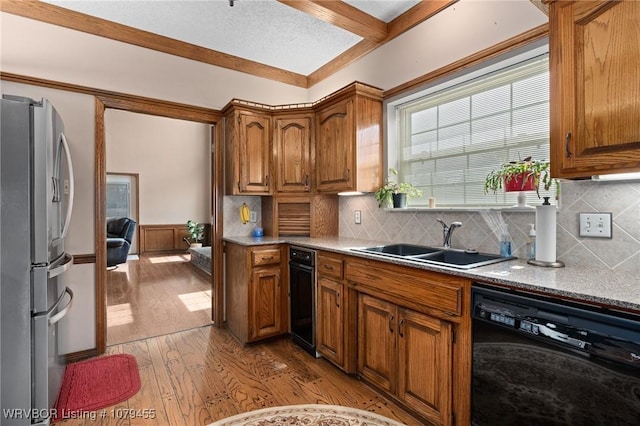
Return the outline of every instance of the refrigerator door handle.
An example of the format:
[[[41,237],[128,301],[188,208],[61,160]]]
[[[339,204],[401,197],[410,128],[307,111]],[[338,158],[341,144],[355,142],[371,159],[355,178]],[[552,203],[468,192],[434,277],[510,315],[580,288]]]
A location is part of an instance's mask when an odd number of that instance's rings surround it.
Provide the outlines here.
[[[50,311],[53,312],[61,302],[65,294],[69,294],[70,297],[68,303],[57,313],[49,318],[48,322],[50,326],[56,323],[66,315],[71,308],[73,301],[74,294],[72,290],[68,287],[66,287],[64,292]]]
[[[73,207],[74,197],[74,174],[70,151],[68,143],[64,133],[60,133],[60,139],[61,145],[65,151],[66,161],[68,166],[69,178],[69,200],[67,206],[67,210],[61,233],[61,239],[64,239],[67,235],[71,217]]]
[[[52,269],[49,269],[47,274],[49,279],[57,276],[69,270],[69,269],[73,263],[73,256],[67,253],[65,253],[65,261],[60,265]]]

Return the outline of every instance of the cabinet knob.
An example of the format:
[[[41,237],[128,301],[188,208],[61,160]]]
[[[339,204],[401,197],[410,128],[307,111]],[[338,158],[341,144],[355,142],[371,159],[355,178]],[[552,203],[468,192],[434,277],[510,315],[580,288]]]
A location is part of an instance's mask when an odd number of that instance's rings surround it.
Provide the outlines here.
[[[571,132],[569,132],[566,134],[565,143],[565,150],[566,158],[570,159],[571,157],[572,159],[572,153],[570,149],[570,141],[572,136]]]

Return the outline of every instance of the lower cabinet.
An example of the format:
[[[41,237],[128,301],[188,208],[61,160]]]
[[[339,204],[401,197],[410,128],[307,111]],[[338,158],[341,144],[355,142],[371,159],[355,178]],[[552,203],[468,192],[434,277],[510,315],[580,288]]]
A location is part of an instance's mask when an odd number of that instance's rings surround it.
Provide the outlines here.
[[[253,341],[281,334],[287,330],[283,323],[282,316],[283,307],[281,302],[283,293],[282,291],[280,267],[268,267],[254,270],[251,275],[249,294],[249,310],[250,314],[249,323],[249,341]]]
[[[343,317],[344,301],[344,287],[342,283],[320,276],[319,275],[317,283],[317,327],[316,331],[317,345],[317,351],[330,361],[339,366],[344,366],[344,336],[343,329],[344,321]]]
[[[435,424],[452,424],[452,380],[453,375],[452,362],[452,324],[365,294],[358,294],[358,372],[360,376],[379,388],[396,397],[408,407]]]
[[[285,283],[282,279],[282,247],[278,245],[254,246],[249,247],[231,243],[225,243],[225,254],[226,292],[225,298],[226,306],[227,329],[242,343],[247,343],[287,333],[287,305],[288,291]]]

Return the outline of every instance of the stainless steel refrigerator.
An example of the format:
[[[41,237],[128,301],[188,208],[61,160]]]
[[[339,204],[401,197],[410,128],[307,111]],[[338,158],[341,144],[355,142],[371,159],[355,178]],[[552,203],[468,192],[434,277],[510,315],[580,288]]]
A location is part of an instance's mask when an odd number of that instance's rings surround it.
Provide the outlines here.
[[[66,285],[67,272],[74,259],[64,251],[64,239],[68,232],[73,202],[73,171],[69,148],[63,132],[63,122],[53,106],[47,100],[37,101],[23,97],[5,96],[1,99],[0,140],[0,179],[1,183],[0,246],[1,278],[0,285],[1,330],[0,341],[0,397],[2,409],[0,425],[46,425],[59,392],[64,371],[63,357],[59,354],[57,337],[59,321],[71,308],[73,293]]]

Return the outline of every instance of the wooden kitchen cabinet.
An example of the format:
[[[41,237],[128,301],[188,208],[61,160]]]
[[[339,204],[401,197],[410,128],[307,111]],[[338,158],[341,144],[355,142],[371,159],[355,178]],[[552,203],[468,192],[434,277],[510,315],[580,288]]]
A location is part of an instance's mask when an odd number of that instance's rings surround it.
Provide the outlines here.
[[[360,83],[355,83],[331,95],[314,106],[316,113],[316,146],[315,153],[316,187],[318,192],[334,193],[348,191],[373,192],[381,186],[382,146],[382,91]]]
[[[325,358],[347,373],[356,373],[356,368],[356,327],[355,292],[347,287],[344,282],[344,258],[340,255],[331,252],[319,251],[317,255],[317,287],[316,338],[316,350]]]
[[[343,284],[319,275],[317,283],[317,325],[316,329],[317,349],[324,357],[339,366],[344,366],[344,334],[343,330],[344,322],[343,316],[344,296],[344,288]]]
[[[278,245],[254,246],[249,247],[227,242],[225,246],[225,255],[227,323],[227,329],[242,343],[248,343],[287,333],[287,305],[288,289],[283,278],[282,247]]]
[[[470,281],[461,277],[351,256],[345,256],[344,275],[346,286],[357,293],[357,372],[362,379],[384,392],[390,397],[435,425],[471,424],[471,342]]]
[[[358,307],[358,374],[377,387],[394,395],[408,407],[418,412],[434,424],[450,424],[452,417],[452,325],[439,319],[398,306],[392,303],[360,293]]]
[[[310,193],[312,188],[312,178],[311,155],[313,136],[313,114],[298,115],[274,116],[274,145],[276,180],[276,191],[280,193]]]
[[[562,2],[550,2],[549,20],[551,95],[551,164],[553,177],[580,178],[603,173],[640,171],[640,80],[637,73],[640,68],[640,47],[638,31],[640,24],[640,1],[619,1]]]
[[[272,183],[271,160],[272,156],[271,133],[271,113],[234,107],[228,107],[224,109],[225,115],[225,188],[227,195],[268,195],[272,193]]]

